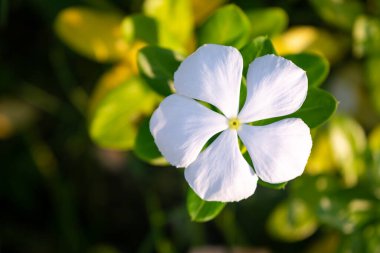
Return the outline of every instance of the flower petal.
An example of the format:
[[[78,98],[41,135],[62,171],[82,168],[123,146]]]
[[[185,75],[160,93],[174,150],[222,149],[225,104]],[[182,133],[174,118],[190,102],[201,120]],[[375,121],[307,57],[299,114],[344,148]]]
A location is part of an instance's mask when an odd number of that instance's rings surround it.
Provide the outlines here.
[[[227,46],[209,44],[201,47],[191,55],[183,61],[174,76],[174,85],[177,93],[186,96],[209,103],[215,106],[224,113],[227,118],[236,117],[238,112],[240,88],[242,74],[243,60],[241,55],[237,49]]]
[[[198,157],[190,166],[185,169],[185,178],[193,190],[203,199],[209,201],[214,201],[229,202],[242,200],[252,195],[255,191],[258,179],[253,170],[245,160],[240,152],[238,144],[237,131],[228,129],[222,132],[214,142],[204,151]]]
[[[307,77],[305,71],[300,68],[287,59],[273,55],[265,55],[265,56],[257,58],[250,64],[247,76],[247,98],[244,106],[239,115],[239,119],[244,123],[291,114],[299,109],[306,98],[308,85]]]
[[[261,126],[251,126],[243,124],[239,131],[239,135],[247,149],[250,155],[256,172],[259,178],[268,183],[279,183],[288,181],[302,174],[306,165],[312,146],[312,141],[309,127],[300,119],[293,118],[282,120],[269,125]]]
[[[228,127],[227,119],[222,115],[211,110],[192,99],[175,94],[164,99],[153,115],[150,121],[150,130],[160,151],[169,163],[178,167],[186,167],[195,160],[205,144],[212,136]]]

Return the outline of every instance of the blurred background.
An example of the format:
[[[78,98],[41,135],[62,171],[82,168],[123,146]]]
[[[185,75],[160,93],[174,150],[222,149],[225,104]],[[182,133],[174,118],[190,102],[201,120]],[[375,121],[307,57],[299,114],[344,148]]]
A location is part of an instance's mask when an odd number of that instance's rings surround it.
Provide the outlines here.
[[[0,253],[84,252],[95,253],[150,252],[233,253],[305,252],[380,253],[380,0],[258,0],[254,1],[200,0],[64,0],[0,0]],[[338,111],[329,122],[313,131],[314,146],[304,175],[288,184],[284,190],[269,189],[259,186],[255,194],[247,200],[230,204],[212,221],[205,223],[192,222],[186,208],[187,185],[182,171],[163,165],[162,161],[149,162],[133,145],[141,115],[132,113],[133,122],[119,129],[128,135],[123,142],[111,141],[114,128],[109,126],[104,138],[98,134],[92,118],[107,93],[126,80],[138,75],[136,60],[138,50],[146,44],[154,44],[155,36],[162,38],[161,33],[174,34],[177,40],[159,41],[159,45],[173,49],[186,56],[196,48],[197,35],[203,32],[200,28],[215,11],[231,3],[242,9],[252,23],[251,36],[266,35],[271,38],[275,48],[280,55],[304,52],[314,52],[325,56],[331,68],[321,87],[333,93],[339,102]],[[158,21],[159,35],[148,30],[138,35],[146,41],[131,41],[131,21],[141,24],[147,20],[131,17],[142,13]],[[144,115],[149,115],[159,99],[150,91],[141,91],[145,102],[137,110]]]

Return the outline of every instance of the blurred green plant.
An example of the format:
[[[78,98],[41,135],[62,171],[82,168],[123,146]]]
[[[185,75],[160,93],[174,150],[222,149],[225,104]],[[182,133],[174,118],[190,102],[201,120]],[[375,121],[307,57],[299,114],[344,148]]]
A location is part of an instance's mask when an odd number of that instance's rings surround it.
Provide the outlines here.
[[[98,192],[86,207],[90,210],[98,208],[97,202],[108,203],[95,178],[104,178],[103,174],[90,171],[76,174],[71,171],[61,172],[59,163],[70,156],[79,161],[92,146],[86,146],[85,131],[69,137],[67,131],[79,122],[76,113],[84,113],[89,135],[96,145],[113,151],[97,151],[100,158],[112,163],[125,154],[114,151],[131,151],[143,163],[128,158],[132,164],[128,169],[142,185],[144,195],[137,197],[146,212],[148,231],[145,240],[139,243],[138,252],[179,252],[183,249],[178,245],[201,245],[219,236],[230,244],[264,244],[256,238],[265,233],[260,227],[265,222],[267,231],[275,240],[263,242],[273,248],[273,252],[295,252],[289,248],[307,244],[306,249],[300,248],[297,252],[355,252],[372,253],[380,251],[380,125],[380,73],[378,69],[380,62],[380,2],[376,0],[365,1],[353,0],[319,0],[278,2],[275,7],[267,1],[233,1],[229,5],[226,0],[163,0],[129,1],[124,5],[118,1],[48,2],[29,0],[29,5],[39,8],[42,18],[55,16],[53,27],[56,34],[70,50],[94,62],[86,73],[89,77],[76,80],[67,70],[72,61],[70,53],[67,60],[60,50],[50,48],[54,71],[58,72],[61,89],[53,95],[30,84],[27,77],[23,88],[11,88],[25,100],[0,97],[0,140],[9,140],[22,133],[23,145],[29,145],[27,155],[19,157],[19,148],[4,148],[4,164],[12,164],[12,171],[1,169],[0,197],[7,195],[22,210],[32,210],[35,197],[30,189],[41,181],[46,183],[54,210],[59,237],[66,251],[124,252],[110,242],[88,245],[84,237],[90,242],[102,240],[96,230],[102,220],[90,211],[83,211],[87,216],[84,227],[78,228],[76,205],[83,197],[74,195],[75,190],[89,174],[89,189]],[[313,130],[314,146],[304,175],[292,183],[276,185],[260,182],[257,196],[238,205],[203,201],[189,189],[180,186],[172,187],[178,180],[150,179],[158,167],[168,165],[158,150],[149,130],[149,117],[162,98],[173,93],[173,73],[184,58],[204,43],[215,43],[234,46],[240,50],[244,60],[244,77],[250,62],[264,54],[275,54],[283,56],[305,70],[309,81],[309,91],[305,102],[301,109],[290,116],[301,117]],[[58,121],[60,134],[46,133],[45,140],[33,132],[39,128],[41,115],[46,114]],[[0,60],[0,91],[8,92],[13,76],[6,73],[13,67],[3,63],[2,55],[9,56],[3,49]],[[19,228],[7,222],[0,230],[1,241],[7,243],[14,239]],[[349,102],[356,108],[355,118],[343,108],[329,121],[337,106],[337,100],[326,90],[332,91],[342,105]],[[1,1],[0,29],[7,25],[8,5],[17,6],[19,2]],[[352,79],[356,100],[345,97],[352,87],[345,83],[349,72],[363,83]],[[94,83],[87,100],[82,81]],[[36,175],[30,175],[20,168],[28,167],[28,163],[36,167]],[[204,222],[214,220],[208,228],[188,221]],[[167,200],[165,196],[172,191],[178,192],[174,199]],[[246,97],[245,80],[242,80],[241,98]],[[2,33],[1,47],[11,43]],[[18,65],[35,75],[33,66]],[[53,235],[44,235],[53,246]],[[116,212],[116,219],[129,214]],[[27,245],[35,245],[37,240],[30,239]],[[61,152],[65,154],[58,160],[55,154]],[[113,216],[106,212],[102,212],[107,218]],[[58,114],[59,108],[69,108]],[[263,121],[256,124],[267,124],[272,121]],[[119,6],[127,6],[122,12]],[[39,248],[33,252],[45,252]],[[48,78],[43,82],[53,82]]]

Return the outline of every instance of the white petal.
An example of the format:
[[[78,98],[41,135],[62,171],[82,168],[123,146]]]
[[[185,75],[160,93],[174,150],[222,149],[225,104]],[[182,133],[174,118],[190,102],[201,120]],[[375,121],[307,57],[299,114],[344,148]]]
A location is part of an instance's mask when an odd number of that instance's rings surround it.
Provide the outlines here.
[[[229,118],[237,116],[239,103],[239,97],[243,63],[242,57],[237,49],[227,46],[215,45],[209,44],[201,47],[182,62],[174,76],[174,85],[177,93],[186,96],[206,102],[215,106]]]
[[[297,111],[301,106],[306,98],[308,85],[307,77],[305,71],[300,68],[287,59],[273,55],[267,55],[255,59],[249,66],[247,77],[247,98],[244,106],[239,115],[239,119],[243,122],[251,122],[264,119],[287,115]]]
[[[242,155],[239,149],[238,144],[237,131],[228,129],[222,132],[214,142],[204,151],[198,157],[190,166],[185,169],[185,178],[193,190],[204,200],[213,201],[229,202],[242,200],[252,195],[256,188],[258,179],[253,170],[245,160]]]
[[[312,141],[309,127],[300,119],[292,118],[282,120],[266,126],[251,126],[243,124],[239,131],[239,135],[247,149],[251,157],[256,173],[261,180],[270,183],[279,183],[288,181],[302,174],[306,165],[312,146]]]
[[[150,123],[150,130],[159,149],[168,162],[177,167],[185,167],[194,161],[206,143],[212,136],[228,127],[227,119],[222,115],[211,110],[192,99],[175,94],[165,98],[153,114]]]

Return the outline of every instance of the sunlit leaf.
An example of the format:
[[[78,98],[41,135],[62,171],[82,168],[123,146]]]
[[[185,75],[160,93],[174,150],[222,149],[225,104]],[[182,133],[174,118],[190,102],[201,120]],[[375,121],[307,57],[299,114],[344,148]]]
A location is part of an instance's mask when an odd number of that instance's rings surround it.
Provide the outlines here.
[[[218,202],[210,202],[202,200],[201,198],[196,195],[193,190],[189,188],[187,196],[187,209],[190,216],[193,221],[200,222],[205,222],[214,219],[223,209],[225,207],[226,203]]]
[[[78,53],[97,61],[101,62],[114,61],[122,58],[128,48],[128,47],[123,38],[120,28],[120,24],[122,20],[122,16],[118,13],[83,7],[70,7],[60,12],[55,21],[55,30],[58,36],[72,49]]]
[[[231,4],[220,8],[211,15],[200,28],[199,31],[198,44],[200,45],[209,43],[226,45],[233,46],[239,49],[244,46],[247,42],[249,38],[250,34],[250,25],[249,20],[242,10],[235,5]]]
[[[172,49],[184,54],[192,51],[192,44],[194,24],[194,20],[190,0],[146,0],[143,6],[143,10],[146,15],[156,19],[158,23],[158,38],[160,46]]]
[[[286,12],[282,9],[277,7],[272,8],[258,9],[251,10],[246,13],[251,23],[251,36],[254,37],[265,35],[271,37],[279,34],[285,30],[288,24],[288,17]]]
[[[350,32],[355,20],[363,11],[363,6],[361,1],[357,0],[338,0],[340,1],[332,0],[310,0],[311,4],[322,19],[326,22],[339,28],[345,29]]]
[[[151,88],[161,95],[166,96],[170,95],[174,90],[174,82],[173,84],[174,73],[177,69],[182,59],[180,55],[170,50],[154,46],[149,46],[140,50],[138,57],[138,64],[140,72],[144,78]]]
[[[322,56],[314,54],[308,53],[299,53],[301,54],[285,55],[284,57],[290,60],[298,66],[304,70],[305,70],[308,78],[308,82],[309,86],[313,87],[317,87],[321,85],[326,78],[329,72],[329,62]]]
[[[129,79],[133,76],[132,68],[127,63],[123,63],[116,65],[102,75],[95,87],[90,99],[89,106],[89,113],[91,114],[101,100],[105,96],[113,89],[120,85]]]
[[[136,77],[133,77],[107,94],[99,103],[93,114],[90,124],[90,137],[100,146],[106,148],[119,149],[126,150],[132,148],[135,142],[137,131],[137,126],[142,116],[150,114],[151,113],[157,101],[157,97],[154,92],[147,88],[142,80]]]
[[[200,24],[206,20],[217,8],[226,2],[228,1],[226,0],[206,0],[208,1],[200,0],[192,0],[193,13],[195,22],[196,24]]]
[[[122,22],[121,27],[124,38],[128,43],[132,43],[136,41],[141,41],[145,42],[149,44],[157,44],[158,40],[158,31],[157,22],[153,18],[145,16],[141,14],[135,14],[125,18]]]
[[[343,57],[350,47],[348,39],[344,37],[337,34],[333,34],[325,30],[310,26],[294,26],[279,36],[273,38],[273,43],[276,50],[280,55],[293,54],[297,54],[303,52],[311,52],[323,55],[330,61],[328,62],[334,63],[338,61]]]
[[[134,147],[134,152],[138,158],[153,165],[169,165],[158,149],[156,143],[155,145],[154,139],[150,131],[149,126],[149,122],[150,118],[146,118],[141,122],[137,135]]]
[[[289,242],[293,242],[302,240],[309,237],[314,233],[318,226],[317,220],[314,214],[302,200],[296,199],[292,199],[282,203],[274,209],[268,220],[267,228],[269,233],[274,237],[281,240]]]
[[[240,51],[243,57],[243,76],[246,76],[248,69],[249,64],[256,58],[268,54],[276,54],[275,50],[270,39],[265,36],[261,36],[254,39],[250,42],[245,45]]]
[[[324,173],[332,172],[336,172],[338,168],[333,155],[333,151],[329,136],[327,129],[318,129],[317,134],[313,139],[313,144],[311,152],[306,168],[306,172],[312,175],[316,175]]]
[[[374,17],[360,16],[356,21],[353,30],[353,36],[354,42],[353,46],[354,52],[358,57],[367,56],[375,56],[380,54],[380,19]]]
[[[365,167],[364,158],[364,154],[366,146],[366,139],[364,130],[361,125],[351,118],[342,116],[336,116],[330,121],[329,130],[329,136],[333,152],[332,153],[334,157],[336,165],[340,168],[340,171],[344,181],[345,185],[350,186],[357,184],[360,175],[363,174]]]

